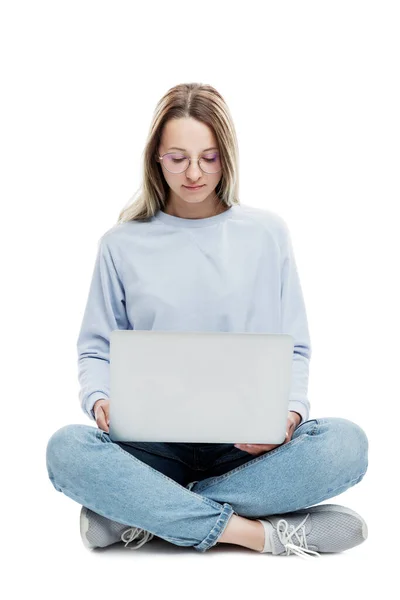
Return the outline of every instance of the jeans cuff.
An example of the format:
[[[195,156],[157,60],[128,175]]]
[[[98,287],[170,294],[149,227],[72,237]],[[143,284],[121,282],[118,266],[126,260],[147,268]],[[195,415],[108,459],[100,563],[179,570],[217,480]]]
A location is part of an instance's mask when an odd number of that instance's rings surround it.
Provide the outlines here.
[[[223,503],[223,508],[220,514],[216,523],[212,529],[203,541],[192,547],[198,551],[203,552],[207,550],[213,546],[218,542],[218,538],[221,536],[227,525],[230,518],[233,514],[237,514],[233,509],[231,505],[227,503]]]

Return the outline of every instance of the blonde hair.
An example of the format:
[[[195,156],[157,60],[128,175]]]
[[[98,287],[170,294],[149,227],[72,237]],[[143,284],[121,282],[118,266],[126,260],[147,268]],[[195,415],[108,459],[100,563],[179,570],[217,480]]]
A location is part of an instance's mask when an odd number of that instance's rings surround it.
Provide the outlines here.
[[[215,193],[221,204],[229,207],[240,203],[238,196],[239,183],[238,178],[238,164],[239,154],[236,133],[230,112],[221,94],[209,84],[189,83],[178,85],[168,90],[156,105],[143,154],[142,184],[118,217],[118,223],[136,220],[145,220],[153,216],[159,210],[165,209],[168,196],[169,187],[163,175],[160,163],[156,161],[156,156],[160,142],[163,128],[168,120],[182,118],[191,117],[209,126],[213,131],[218,143],[222,167],[222,177],[215,189]]]

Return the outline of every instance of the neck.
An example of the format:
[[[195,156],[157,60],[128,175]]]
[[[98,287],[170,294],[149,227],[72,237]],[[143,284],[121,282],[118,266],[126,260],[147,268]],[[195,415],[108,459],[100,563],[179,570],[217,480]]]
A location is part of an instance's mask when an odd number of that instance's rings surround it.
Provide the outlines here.
[[[167,200],[167,203],[164,212],[170,215],[187,219],[197,219],[215,216],[226,211],[229,207],[222,203],[219,199],[215,199],[211,202],[204,201],[197,204],[190,204],[180,200],[179,202],[171,198]]]

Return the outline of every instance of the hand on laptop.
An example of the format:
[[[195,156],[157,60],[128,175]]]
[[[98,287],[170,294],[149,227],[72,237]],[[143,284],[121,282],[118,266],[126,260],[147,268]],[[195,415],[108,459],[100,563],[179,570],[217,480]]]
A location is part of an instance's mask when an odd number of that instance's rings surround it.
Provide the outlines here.
[[[98,427],[106,432],[110,431],[109,430],[109,404],[110,404],[109,400],[103,399],[99,399],[94,403],[93,410],[95,417],[96,422]]]
[[[234,444],[235,447],[241,450],[249,453],[256,456],[272,450],[277,447],[283,445],[287,443],[291,440],[293,433],[299,423],[300,423],[301,417],[298,413],[293,411],[289,411],[287,421],[287,428],[285,441],[280,444]]]

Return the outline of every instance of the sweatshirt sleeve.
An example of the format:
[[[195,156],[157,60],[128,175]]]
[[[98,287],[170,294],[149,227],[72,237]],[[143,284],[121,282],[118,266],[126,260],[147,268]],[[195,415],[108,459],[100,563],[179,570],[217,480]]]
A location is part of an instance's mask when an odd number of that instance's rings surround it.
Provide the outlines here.
[[[111,252],[103,236],[99,241],[96,259],[85,310],[77,342],[78,360],[78,378],[80,386],[79,397],[82,409],[94,421],[93,405],[100,398],[110,399],[109,374],[109,366],[110,334],[113,329],[130,329],[128,317],[127,318],[124,288],[117,272]]]
[[[311,345],[306,310],[290,234],[287,224],[283,221],[284,235],[283,257],[281,285],[281,326],[282,332],[292,335],[294,339],[294,344],[292,374],[292,382],[289,403],[289,411],[295,411],[301,415],[300,424],[309,419],[310,405],[308,398],[309,365],[311,357]]]

